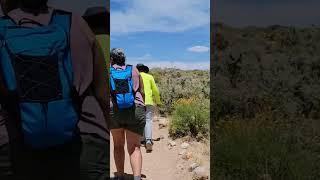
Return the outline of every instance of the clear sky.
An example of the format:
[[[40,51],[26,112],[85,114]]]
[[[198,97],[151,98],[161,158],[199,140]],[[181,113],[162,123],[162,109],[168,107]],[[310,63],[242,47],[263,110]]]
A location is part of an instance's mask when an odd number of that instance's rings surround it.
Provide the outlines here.
[[[209,48],[210,44],[210,0],[111,0],[110,4],[111,18],[111,47],[119,47],[125,50],[129,64],[143,63],[151,67],[175,67],[183,69],[208,69],[210,62],[210,52]]]
[[[218,21],[223,22],[230,25],[240,27],[252,25],[257,26],[279,25],[292,26],[300,26],[307,27],[313,25],[320,25],[320,0],[212,0],[214,8],[212,12],[214,16],[214,21]]]

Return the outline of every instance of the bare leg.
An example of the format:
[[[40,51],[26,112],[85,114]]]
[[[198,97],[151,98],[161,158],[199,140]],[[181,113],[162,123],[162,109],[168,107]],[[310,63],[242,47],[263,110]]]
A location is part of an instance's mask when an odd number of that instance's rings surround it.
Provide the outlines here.
[[[141,136],[137,134],[130,131],[126,131],[127,147],[128,152],[130,156],[130,161],[134,177],[135,176],[141,176],[142,162],[142,156],[140,146],[140,140]]]
[[[124,150],[125,140],[125,130],[123,129],[112,129],[111,132],[113,137],[114,147],[114,160],[116,165],[117,171],[117,176],[124,176],[124,170],[125,154]]]

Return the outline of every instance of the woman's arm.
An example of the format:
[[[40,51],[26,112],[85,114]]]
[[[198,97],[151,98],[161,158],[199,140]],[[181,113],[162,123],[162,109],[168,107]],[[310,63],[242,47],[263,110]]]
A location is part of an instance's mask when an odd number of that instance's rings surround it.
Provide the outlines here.
[[[92,92],[100,106],[107,124],[108,126],[109,118],[109,82],[109,75],[107,71],[106,62],[103,52],[97,40],[95,35],[82,17],[74,15],[72,21],[73,25],[71,29],[71,38],[72,42],[71,45],[73,58],[77,59],[75,60],[73,65],[77,70],[75,76],[75,80],[80,86],[79,93],[83,93],[84,87],[91,86]]]
[[[144,89],[142,77],[141,77],[139,72],[134,66],[133,68],[132,75],[134,86],[134,90],[136,95],[135,99],[139,102],[142,104],[140,105],[144,105]]]

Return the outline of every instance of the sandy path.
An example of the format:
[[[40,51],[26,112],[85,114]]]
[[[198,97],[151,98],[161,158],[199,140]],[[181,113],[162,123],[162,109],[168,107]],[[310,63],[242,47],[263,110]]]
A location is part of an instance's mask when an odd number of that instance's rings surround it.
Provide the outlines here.
[[[168,146],[169,139],[168,138],[168,128],[158,129],[158,122],[153,122],[153,138],[157,138],[163,136],[164,138],[159,141],[155,141],[154,144],[152,153],[146,153],[145,148],[141,147],[143,158],[143,167],[142,172],[144,179],[149,180],[174,180],[178,178],[180,173],[178,172],[177,165],[180,159],[178,155],[179,149],[175,148],[169,149]],[[114,177],[114,172],[116,172],[113,156],[113,143],[111,140],[110,152],[111,158],[111,177]],[[132,171],[130,166],[128,153],[126,154],[125,173],[132,174]]]

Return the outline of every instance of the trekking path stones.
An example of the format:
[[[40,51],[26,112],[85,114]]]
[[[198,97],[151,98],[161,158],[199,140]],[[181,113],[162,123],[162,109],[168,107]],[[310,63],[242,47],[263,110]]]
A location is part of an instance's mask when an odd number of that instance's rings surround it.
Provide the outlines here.
[[[160,141],[154,141],[153,151],[151,153],[147,153],[145,148],[143,146],[141,147],[143,159],[142,172],[142,180],[171,180],[182,179],[186,180],[201,179],[208,180],[209,172],[209,165],[210,153],[209,145],[202,142],[187,142],[187,139],[179,139],[173,140],[168,137],[168,120],[161,118],[154,118],[155,120],[153,123],[153,138]],[[116,172],[116,169],[113,157],[113,143],[111,139],[110,151],[111,159],[110,177],[114,177],[114,172]],[[125,173],[130,174],[128,176],[128,180],[132,178],[132,173],[129,156],[126,151]],[[164,122],[165,126],[158,126]]]
[[[183,149],[187,149],[189,146],[189,144],[185,142],[181,144],[181,148]]]

